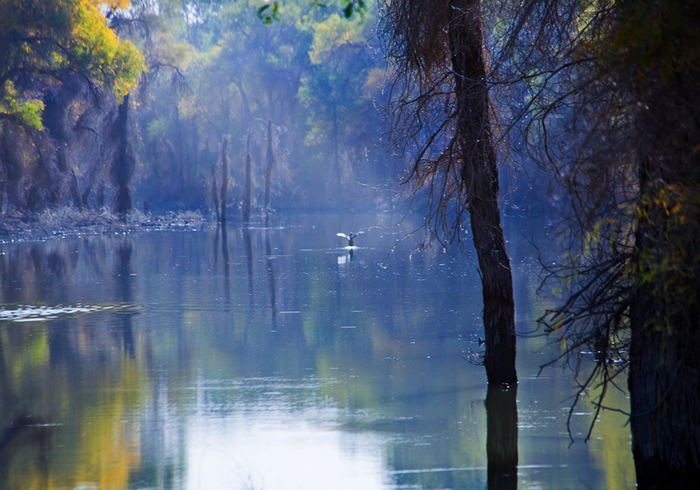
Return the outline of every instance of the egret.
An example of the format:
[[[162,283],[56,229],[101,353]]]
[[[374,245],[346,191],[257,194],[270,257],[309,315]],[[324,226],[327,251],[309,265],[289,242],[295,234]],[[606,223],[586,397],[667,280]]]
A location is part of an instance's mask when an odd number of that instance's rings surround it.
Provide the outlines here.
[[[364,233],[363,231],[360,231],[354,234],[352,233],[344,234],[346,233],[337,233],[337,236],[343,237],[347,239],[348,241],[348,246],[353,248],[354,244],[354,239],[358,236]]]

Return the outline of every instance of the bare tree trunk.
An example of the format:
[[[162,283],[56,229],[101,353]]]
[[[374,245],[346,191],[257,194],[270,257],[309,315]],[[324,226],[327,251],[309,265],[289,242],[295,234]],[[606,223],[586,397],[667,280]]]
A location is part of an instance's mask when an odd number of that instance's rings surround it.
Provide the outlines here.
[[[271,126],[271,122],[269,119],[268,124],[268,142],[266,159],[265,176],[264,203],[264,207],[267,214],[267,210],[270,203],[271,183],[272,173],[274,168],[275,162],[273,151],[272,131]]]
[[[343,192],[341,180],[341,173],[339,153],[339,128],[337,118],[337,111],[336,104],[334,101],[332,106],[333,114],[333,148],[334,154],[333,167],[335,175],[336,185],[336,189],[339,200],[342,202],[343,198]]]
[[[216,167],[213,163],[211,166],[210,178],[209,195],[211,200],[210,202],[213,208],[216,216],[217,222],[221,222],[221,218],[219,204],[219,190],[216,177]]]
[[[83,206],[79,191],[79,187],[76,175],[74,169],[71,169],[69,180],[69,190],[73,203],[76,208],[81,209]]]
[[[19,129],[12,125],[8,120],[2,123],[2,134],[0,137],[0,163],[3,167],[3,173],[6,180],[3,184],[4,190],[7,196],[7,208],[21,209],[23,205],[22,200],[23,196],[21,183],[24,176],[24,167],[22,159],[21,147],[18,143],[19,137]]]
[[[220,217],[222,225],[225,226],[226,224],[227,190],[228,184],[228,160],[227,155],[228,137],[224,137],[222,143],[222,168],[221,199],[221,210]]]
[[[499,191],[498,170],[489,117],[489,106],[479,4],[479,0],[451,0],[448,33],[455,81],[457,121],[457,135],[462,153],[461,184],[465,186],[474,244],[476,249],[481,276],[484,308],[483,314],[486,351],[484,362],[489,383],[514,383],[518,380],[515,366],[516,350],[513,287],[510,263],[506,250],[498,203]]]
[[[251,135],[248,131],[246,148],[245,167],[244,199],[243,202],[243,219],[247,222],[250,218],[250,213],[252,193],[252,158],[250,152],[250,141]]]

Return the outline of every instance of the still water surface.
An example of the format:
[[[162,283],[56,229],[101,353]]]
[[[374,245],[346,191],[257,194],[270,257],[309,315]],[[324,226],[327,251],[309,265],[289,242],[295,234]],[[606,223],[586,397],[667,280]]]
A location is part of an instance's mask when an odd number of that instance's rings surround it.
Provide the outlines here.
[[[376,217],[281,217],[269,226],[231,226],[225,231],[210,229],[74,238],[0,245],[0,387],[1,391],[0,489],[329,489],[498,488],[498,480],[488,480],[487,440],[508,447],[487,429],[485,370],[464,358],[478,361],[481,305],[480,286],[472,253],[419,248],[420,233],[396,243],[412,226],[389,227]],[[572,446],[565,426],[575,383],[570,372],[557,367],[537,376],[540,365],[556,353],[541,338],[519,338],[517,406],[511,421],[518,434],[510,449],[518,489],[634,488],[634,475],[625,417],[608,411],[600,417],[589,444],[582,441],[592,417],[590,402],[582,402],[572,418],[575,442]],[[538,272],[536,254],[514,223],[508,229],[514,271],[519,331],[528,332],[543,308],[536,295]],[[335,234],[364,228],[352,250]],[[609,403],[626,408],[625,394],[613,393]],[[490,416],[499,416],[498,398]]]

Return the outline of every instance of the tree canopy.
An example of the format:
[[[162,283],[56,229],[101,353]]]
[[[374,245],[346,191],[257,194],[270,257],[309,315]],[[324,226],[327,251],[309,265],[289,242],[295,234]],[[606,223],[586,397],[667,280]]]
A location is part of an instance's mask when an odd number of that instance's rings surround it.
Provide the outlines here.
[[[99,7],[125,8],[129,2],[105,2],[85,0],[30,1],[1,0],[0,9],[3,13],[0,26],[0,93],[5,100],[1,110],[4,117],[14,117],[17,121],[37,129],[42,128],[38,118],[43,108],[38,95],[58,85],[70,74],[79,75],[97,88],[103,89],[122,97],[137,85],[140,75],[145,68],[143,56],[130,41],[120,41],[115,32],[108,26],[106,17]]]

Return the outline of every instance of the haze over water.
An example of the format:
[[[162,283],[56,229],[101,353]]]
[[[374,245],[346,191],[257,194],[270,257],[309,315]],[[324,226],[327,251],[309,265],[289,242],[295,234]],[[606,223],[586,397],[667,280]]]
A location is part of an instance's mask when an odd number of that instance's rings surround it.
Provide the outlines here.
[[[464,359],[479,360],[481,289],[472,251],[420,249],[421,233],[406,237],[415,225],[389,226],[389,219],[371,216],[280,216],[268,225],[229,226],[225,233],[214,228],[113,236],[96,236],[0,245],[0,377],[3,426],[14,420],[31,421],[21,433],[12,433],[0,448],[0,488],[336,489],[487,488],[485,369]],[[575,384],[571,371],[550,368],[537,377],[539,366],[556,354],[542,338],[518,339],[518,488],[632,488],[634,477],[626,417],[607,411],[600,417],[589,444],[582,443],[592,416],[592,405],[584,399],[572,417],[575,442],[571,447],[566,422]],[[539,283],[536,251],[527,243],[517,222],[507,223],[520,333],[531,331],[544,306],[535,294]],[[364,230],[352,249],[335,234]],[[611,393],[608,404],[627,409],[623,393]],[[531,224],[525,236],[540,233]]]

